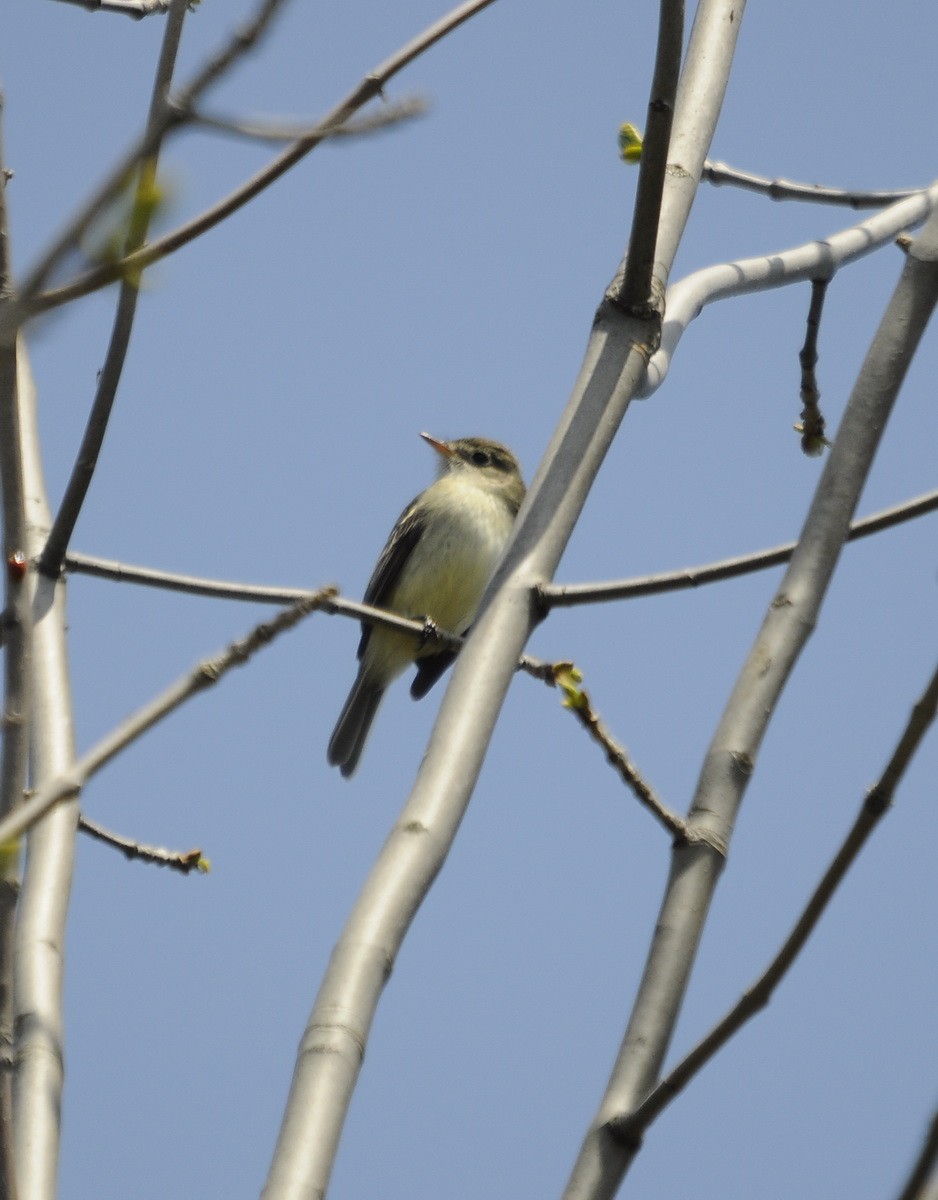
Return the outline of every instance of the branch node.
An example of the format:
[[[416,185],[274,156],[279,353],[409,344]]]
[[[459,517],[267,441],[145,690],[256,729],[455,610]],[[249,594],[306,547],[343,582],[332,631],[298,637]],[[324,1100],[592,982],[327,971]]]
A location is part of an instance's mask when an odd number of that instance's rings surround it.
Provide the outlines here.
[[[79,828],[84,833],[120,852],[129,861],[137,860],[161,867],[167,867],[185,875],[193,873],[208,874],[211,868],[210,861],[204,857],[200,849],[194,848],[188,851],[174,851],[137,842],[123,837],[90,820],[82,814],[79,818]]]
[[[864,804],[865,811],[875,819],[879,819],[890,807],[892,803],[892,796],[888,790],[881,781],[868,791]]]
[[[690,822],[684,822],[684,828],[675,835],[673,846],[705,846],[712,850],[725,860],[728,856],[728,842],[711,830],[697,826]]]
[[[730,756],[731,760],[741,776],[747,778],[752,775],[754,768],[754,763],[752,757],[747,753],[743,751],[731,751]]]
[[[604,1131],[619,1145],[632,1154],[637,1154],[642,1147],[644,1135],[644,1128],[639,1126],[632,1113],[611,1118],[603,1127]]]

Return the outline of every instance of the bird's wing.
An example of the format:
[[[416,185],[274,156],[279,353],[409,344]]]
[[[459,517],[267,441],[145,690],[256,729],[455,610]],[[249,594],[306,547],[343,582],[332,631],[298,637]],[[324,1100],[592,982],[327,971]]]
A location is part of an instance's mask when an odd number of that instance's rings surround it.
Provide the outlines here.
[[[401,514],[378,560],[363,597],[363,603],[376,607],[385,607],[404,566],[424,532],[424,520],[416,509],[416,499]],[[365,622],[357,656],[362,658],[373,627]]]

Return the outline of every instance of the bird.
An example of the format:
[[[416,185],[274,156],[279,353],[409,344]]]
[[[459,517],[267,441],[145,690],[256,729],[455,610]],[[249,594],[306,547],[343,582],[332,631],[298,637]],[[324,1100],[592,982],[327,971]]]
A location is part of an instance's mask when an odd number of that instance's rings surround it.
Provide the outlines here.
[[[421,436],[440,457],[437,479],[410,503],[398,519],[377,562],[362,601],[463,636],[470,628],[486,587],[503,552],[526,491],[517,458],[505,445],[477,436],[444,441],[422,432]],[[359,668],[328,745],[328,762],[349,778],[357,767],[373,721],[387,687],[414,662],[418,668],[410,690],[414,699],[422,698],[454,660],[456,651],[422,643],[419,635],[400,632],[363,622],[358,652]]]

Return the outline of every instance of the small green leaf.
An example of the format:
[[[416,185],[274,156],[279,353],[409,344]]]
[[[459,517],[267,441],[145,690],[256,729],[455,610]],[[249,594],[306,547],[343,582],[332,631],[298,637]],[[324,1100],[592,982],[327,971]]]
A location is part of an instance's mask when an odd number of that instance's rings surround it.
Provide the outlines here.
[[[643,139],[641,134],[635,126],[629,123],[625,123],[619,128],[618,140],[620,156],[626,163],[636,163],[641,160],[643,144]]]
[[[583,678],[582,674],[571,661],[557,664],[554,673],[554,679],[556,684],[564,694],[562,703],[564,707],[580,710],[588,708],[588,699],[586,694],[579,686]]]

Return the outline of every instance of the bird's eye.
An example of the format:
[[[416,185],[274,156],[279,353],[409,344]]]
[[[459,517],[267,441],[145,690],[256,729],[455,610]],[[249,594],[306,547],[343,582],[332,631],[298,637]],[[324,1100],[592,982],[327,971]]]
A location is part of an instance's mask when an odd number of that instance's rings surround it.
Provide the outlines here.
[[[470,457],[473,464],[481,467],[488,464],[490,461],[490,456],[486,451],[480,450],[474,450]]]

